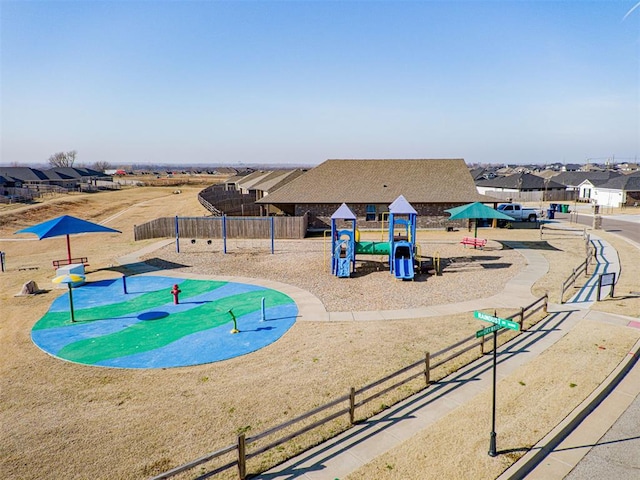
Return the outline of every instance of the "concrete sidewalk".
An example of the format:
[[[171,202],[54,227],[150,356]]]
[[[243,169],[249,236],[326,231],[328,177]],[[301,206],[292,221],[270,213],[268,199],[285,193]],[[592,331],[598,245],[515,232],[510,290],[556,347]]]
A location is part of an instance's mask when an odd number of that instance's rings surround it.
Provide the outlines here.
[[[338,436],[255,477],[266,480],[304,479],[309,480],[330,480],[346,476],[439,420],[456,408],[463,405],[484,390],[491,388],[492,380],[491,357],[486,355],[448,377],[404,401],[357,425]],[[585,284],[565,305],[550,305],[548,317],[498,350],[499,367],[498,378],[506,377],[553,345],[571,330],[582,319],[587,318],[621,324],[630,320],[625,317],[613,316],[588,310],[595,300],[597,292],[594,285],[600,273],[621,272],[617,252],[607,242],[596,236],[592,236],[596,249],[597,268]],[[539,277],[546,273],[546,260],[534,251],[522,249],[528,263],[527,268],[512,286],[508,286],[504,292],[488,299],[418,309],[420,316],[439,315],[503,306],[513,306],[512,299],[516,298],[519,306],[528,303],[531,297],[531,287]],[[353,312],[349,320],[366,320],[365,314]],[[391,318],[379,313],[371,318]],[[346,315],[339,315],[342,321]]]
[[[491,356],[481,358],[425,390],[365,421],[336,437],[253,478],[266,479],[297,479],[332,480],[347,475],[436,422],[483,391],[492,387]],[[590,277],[565,305],[549,305],[550,316],[498,350],[498,378],[505,378],[552,346],[584,318],[633,327],[634,319],[588,310],[597,297],[597,277],[602,273],[620,273],[620,265],[617,253],[610,244],[592,233],[591,238],[596,249],[596,264]],[[531,293],[532,285],[548,271],[548,263],[542,255],[515,242],[509,244],[526,258],[527,265],[500,293],[488,298],[407,310],[364,312],[327,312],[321,302],[307,292],[303,295],[295,289],[287,293],[300,304],[301,321],[365,321],[440,316],[493,308],[522,307],[536,299]],[[605,411],[580,425],[563,443],[552,445],[546,437],[529,454],[538,456],[533,463],[526,455],[499,478],[524,478],[523,474],[536,478],[562,478],[602,436],[604,432],[626,408],[640,386],[640,364],[636,364],[615,394],[607,397],[597,409]],[[172,241],[163,240],[118,260],[133,274],[148,273],[153,269],[138,258]],[[585,415],[587,405],[577,406],[571,417],[575,419]],[[602,384],[599,390],[605,391],[615,380],[615,371],[609,381]],[[630,365],[631,356],[625,362]]]

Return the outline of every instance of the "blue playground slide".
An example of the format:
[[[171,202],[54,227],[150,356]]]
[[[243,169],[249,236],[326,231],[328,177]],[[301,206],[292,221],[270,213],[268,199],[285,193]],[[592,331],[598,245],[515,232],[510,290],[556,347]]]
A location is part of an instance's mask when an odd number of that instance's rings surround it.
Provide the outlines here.
[[[414,268],[412,259],[403,257],[395,259],[394,272],[396,278],[403,279],[414,279]]]
[[[351,271],[351,258],[337,258],[337,267],[336,276],[343,278],[350,277]]]
[[[413,255],[412,246],[409,242],[401,241],[394,244],[393,259],[393,272],[396,278],[405,280],[414,278],[414,274]]]
[[[333,259],[333,273],[337,276],[343,278],[351,277],[351,268],[353,260],[353,250],[349,241],[346,239],[337,243],[334,250]]]

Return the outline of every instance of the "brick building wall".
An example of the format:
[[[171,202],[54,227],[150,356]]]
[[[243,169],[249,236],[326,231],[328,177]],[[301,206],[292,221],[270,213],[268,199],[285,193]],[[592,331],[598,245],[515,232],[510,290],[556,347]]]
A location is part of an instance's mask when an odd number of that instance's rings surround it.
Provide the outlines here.
[[[412,203],[413,208],[418,212],[417,228],[429,228],[460,227],[466,226],[466,220],[458,221],[448,221],[449,214],[443,210],[459,206],[459,204]],[[339,206],[335,204],[296,204],[295,209],[295,216],[301,216],[308,212],[310,229],[331,229],[331,216]],[[372,204],[348,204],[349,208],[353,211],[357,218],[357,226],[362,229],[381,229],[383,221],[387,227],[388,219],[388,205],[376,204],[375,214],[371,207],[367,211],[367,206]]]

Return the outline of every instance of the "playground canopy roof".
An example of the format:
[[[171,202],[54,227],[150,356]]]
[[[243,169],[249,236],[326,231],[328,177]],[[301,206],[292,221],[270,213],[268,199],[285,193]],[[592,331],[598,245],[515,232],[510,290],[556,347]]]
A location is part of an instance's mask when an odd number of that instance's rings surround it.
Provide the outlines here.
[[[356,220],[356,216],[350,208],[344,203],[332,214],[331,219]]]
[[[405,198],[403,195],[401,195],[389,205],[389,212],[395,214],[413,214],[417,215],[417,212]]]

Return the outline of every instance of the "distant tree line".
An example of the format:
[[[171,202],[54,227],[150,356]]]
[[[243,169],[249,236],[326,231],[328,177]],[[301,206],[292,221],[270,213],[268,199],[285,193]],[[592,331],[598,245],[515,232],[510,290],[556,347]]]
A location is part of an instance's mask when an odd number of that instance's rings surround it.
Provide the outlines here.
[[[73,150],[66,152],[58,152],[54,154],[49,157],[48,162],[52,167],[73,167],[76,160],[77,154],[77,150]],[[91,168],[97,171],[103,172],[111,168],[111,164],[106,161],[98,161],[93,164]]]

